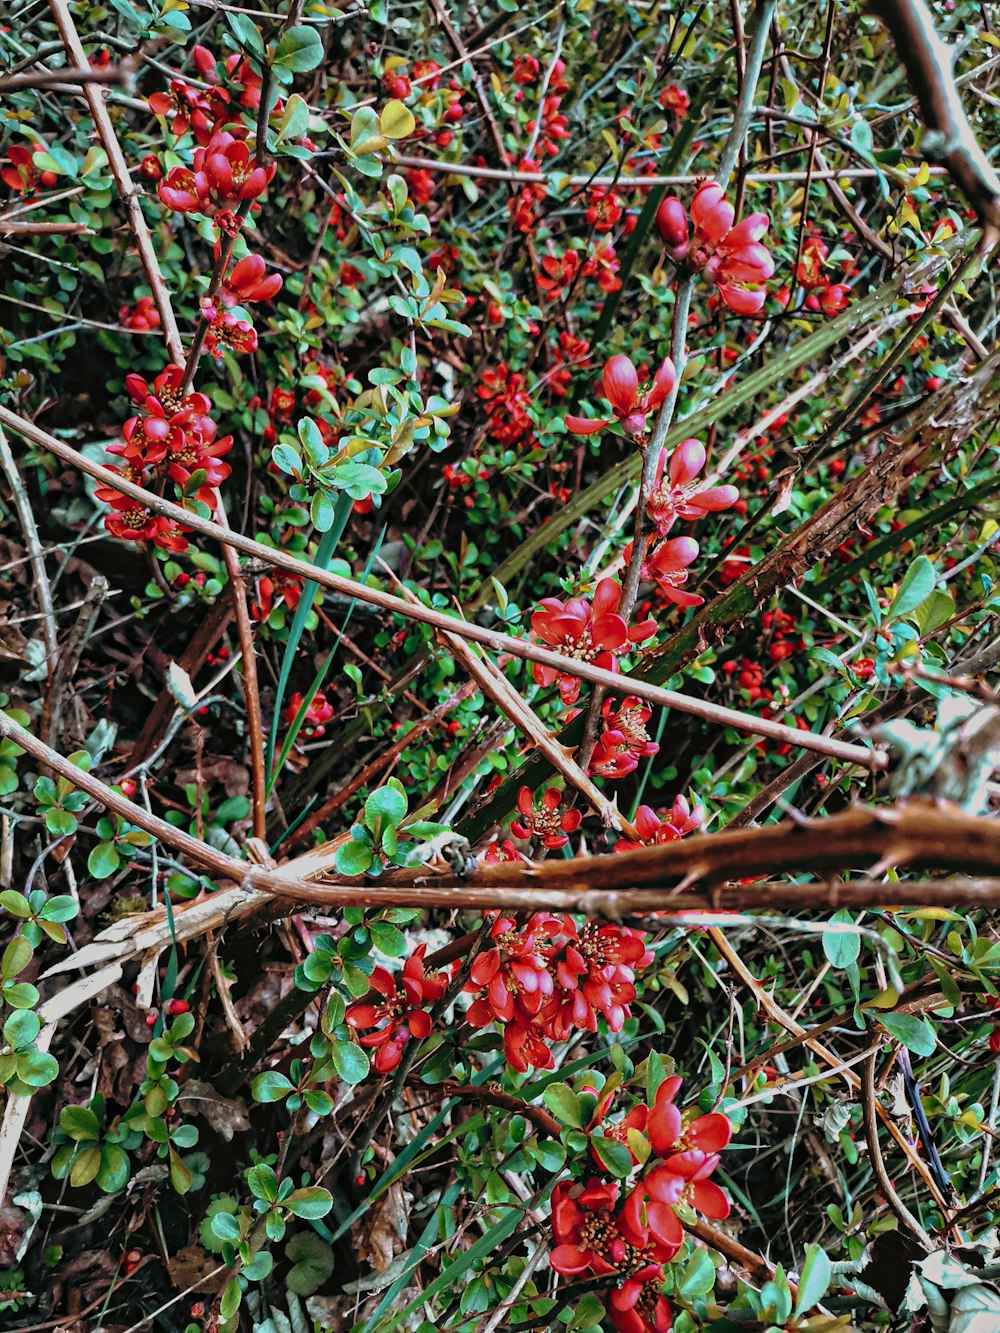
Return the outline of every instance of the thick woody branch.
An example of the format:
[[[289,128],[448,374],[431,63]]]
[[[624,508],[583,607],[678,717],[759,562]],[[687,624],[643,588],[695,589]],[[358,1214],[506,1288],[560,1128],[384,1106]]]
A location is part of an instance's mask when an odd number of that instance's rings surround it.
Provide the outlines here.
[[[978,142],[966,115],[953,72],[953,50],[939,37],[930,10],[923,0],[869,0],[869,6],[890,32],[928,132],[922,146],[927,157],[944,164],[955,183],[972,205],[984,226],[983,249],[989,249],[1000,237],[1000,179]]]
[[[341,909],[349,906],[503,910],[557,910],[615,918],[658,910],[681,911],[741,909],[834,910],[845,907],[935,905],[996,907],[1000,902],[1000,822],[919,800],[873,809],[861,808],[803,825],[792,823],[692,837],[681,842],[641,848],[629,853],[530,863],[502,863],[478,868],[472,879],[428,873],[424,868],[396,871],[370,884],[359,878],[315,881],[334,865],[333,850],[325,857],[314,852],[273,869],[230,857],[149,813],[51,749],[0,710],[0,736],[9,739],[117,815],[148,832],[223,881],[234,882],[263,905],[269,897]],[[768,885],[766,900],[748,879],[769,874],[832,874],[877,865],[912,866],[994,877],[986,880],[922,884],[864,882],[858,894],[850,883]],[[68,960],[71,967],[86,965],[82,952]]]
[[[621,694],[633,694],[649,702],[696,716],[705,721],[817,752],[871,770],[881,770],[888,763],[884,754],[860,745],[850,744],[707,702],[557,653],[542,646],[470,623],[421,604],[412,604],[392,594],[319,568],[278,548],[272,548],[193,513],[130,482],[116,472],[90,460],[71,447],[6,408],[0,406],[0,423],[67,463],[147,507],[150,511],[165,515],[195,533],[338,593],[477,643],[496,652],[544,665]]]

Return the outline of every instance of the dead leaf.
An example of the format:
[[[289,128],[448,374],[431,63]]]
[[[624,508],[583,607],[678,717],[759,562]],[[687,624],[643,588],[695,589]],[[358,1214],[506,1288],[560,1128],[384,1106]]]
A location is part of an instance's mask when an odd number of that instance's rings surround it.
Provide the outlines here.
[[[171,1282],[178,1291],[190,1290],[207,1293],[216,1294],[224,1288],[230,1275],[227,1267],[218,1258],[197,1245],[190,1245],[180,1250],[168,1259],[168,1268]]]
[[[185,1085],[177,1100],[178,1106],[205,1119],[216,1132],[227,1142],[231,1142],[235,1134],[247,1131],[250,1127],[246,1103],[243,1098],[232,1098],[223,1096],[210,1084],[201,1080],[191,1079]]]
[[[409,1212],[413,1196],[404,1191],[399,1182],[393,1184],[369,1213],[367,1220],[360,1226],[359,1250],[360,1256],[368,1261],[375,1272],[382,1273],[404,1247],[408,1228]]]

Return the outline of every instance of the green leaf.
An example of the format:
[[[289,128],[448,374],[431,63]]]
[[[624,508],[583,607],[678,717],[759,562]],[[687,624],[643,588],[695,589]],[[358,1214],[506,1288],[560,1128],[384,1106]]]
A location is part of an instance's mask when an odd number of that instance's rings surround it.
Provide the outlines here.
[[[242,1289],[238,1277],[233,1277],[226,1287],[220,1305],[220,1319],[226,1323],[234,1317],[240,1306],[242,1298]]]
[[[335,857],[335,867],[343,875],[352,876],[364,874],[371,868],[373,860],[373,849],[368,845],[353,839],[338,848]]]
[[[26,897],[17,891],[11,890],[0,891],[0,904],[6,911],[19,918],[24,919],[29,918],[33,913]]]
[[[33,950],[29,942],[21,934],[13,938],[5,949],[0,962],[0,976],[6,981],[12,979],[26,967],[33,957]]]
[[[905,616],[916,610],[934,590],[937,578],[933,564],[925,555],[919,555],[910,566],[902,580],[887,613],[887,618],[897,618]]]
[[[372,940],[378,950],[386,956],[395,958],[404,956],[407,947],[405,937],[399,929],[389,923],[376,921],[369,924],[369,929]]]
[[[99,1140],[101,1131],[99,1119],[90,1107],[70,1105],[63,1108],[59,1115],[59,1128],[76,1142]]]
[[[110,1194],[119,1192],[127,1185],[130,1173],[130,1163],[126,1152],[119,1145],[105,1144],[101,1150],[101,1164],[94,1181],[104,1193]]]
[[[332,1047],[331,1058],[339,1076],[344,1082],[353,1085],[362,1082],[369,1072],[370,1064],[367,1053],[353,1041],[336,1042]]]
[[[284,1205],[297,1217],[308,1220],[315,1220],[327,1216],[333,1205],[332,1195],[322,1187],[312,1186],[296,1190],[284,1200]]]
[[[266,1071],[255,1078],[252,1083],[251,1088],[253,1099],[260,1103],[269,1103],[281,1100],[294,1090],[294,1086],[285,1075],[277,1071]]]
[[[89,854],[87,864],[89,872],[97,879],[105,879],[117,871],[121,863],[121,859],[114,842],[103,842],[96,845]]]
[[[241,1232],[239,1221],[232,1213],[224,1212],[217,1212],[211,1219],[211,1231],[219,1239],[234,1242],[238,1242]]]
[[[831,966],[839,970],[843,970],[855,963],[860,955],[860,937],[856,929],[848,930],[824,930],[822,940],[824,953]],[[841,910],[831,917],[831,924],[855,927],[854,916],[848,910]]]
[[[629,1175],[633,1167],[632,1155],[627,1147],[615,1139],[595,1135],[590,1139],[594,1150],[606,1170],[616,1177],[623,1179]]]
[[[9,1016],[5,1021],[3,1027],[3,1036],[6,1042],[17,1050],[22,1050],[32,1045],[41,1029],[41,1021],[33,1011],[17,1011]]]
[[[304,136],[308,130],[309,114],[309,107],[303,98],[298,94],[293,93],[287,100],[280,122],[276,141],[279,145],[287,139],[295,139]]]
[[[52,922],[63,922],[76,918],[79,909],[77,901],[69,895],[55,895],[45,902],[38,914],[40,920]]]
[[[397,100],[391,100],[386,104],[379,117],[378,123],[381,133],[386,139],[393,140],[406,138],[413,133],[416,127],[415,119],[411,111],[401,102]]]
[[[381,132],[378,114],[370,107],[361,107],[353,115],[351,119],[350,145],[353,152],[359,156],[379,151],[386,146],[387,141]]]
[[[101,1167],[101,1149],[95,1145],[78,1152],[74,1159],[69,1178],[71,1186],[75,1188],[80,1188],[89,1184],[95,1179]]]
[[[805,1249],[806,1256],[801,1272],[794,1312],[796,1316],[804,1314],[820,1302],[828,1289],[833,1276],[831,1263],[823,1248],[814,1244],[806,1244]]]
[[[311,1296],[326,1282],[333,1272],[334,1260],[332,1246],[311,1230],[293,1235],[285,1250],[286,1259],[293,1265],[286,1278],[286,1287],[300,1296]]]
[[[580,1099],[567,1083],[557,1082],[546,1088],[542,1099],[559,1121],[575,1128],[583,1128],[586,1123],[581,1105]]]
[[[307,25],[298,25],[287,30],[281,37],[278,44],[273,63],[296,73],[309,71],[317,67],[323,57],[323,43],[315,28]]]
[[[400,791],[397,787],[389,785],[376,790],[369,795],[365,803],[364,812],[365,822],[370,830],[374,830],[376,820],[379,819],[396,827],[401,823],[407,812],[407,799],[404,792]]]
[[[927,1057],[933,1053],[936,1043],[936,1035],[933,1026],[925,1019],[920,1019],[908,1014],[896,1013],[887,1013],[879,1016],[878,1022],[889,1034],[901,1042],[909,1051],[918,1056]]]
[[[707,1250],[699,1246],[680,1274],[677,1283],[677,1292],[686,1300],[690,1301],[711,1291],[715,1285],[716,1273],[715,1267]]]
[[[249,1188],[255,1197],[274,1203],[278,1196],[278,1181],[274,1170],[266,1164],[260,1164],[248,1170],[246,1178]]]

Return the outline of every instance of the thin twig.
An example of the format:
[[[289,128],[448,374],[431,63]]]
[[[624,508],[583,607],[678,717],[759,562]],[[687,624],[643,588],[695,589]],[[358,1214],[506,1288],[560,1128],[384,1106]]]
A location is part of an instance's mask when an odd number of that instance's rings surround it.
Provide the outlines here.
[[[51,589],[31,504],[5,434],[0,427],[0,462],[10,487],[12,499],[22,530],[34,577],[34,583],[41,619],[41,629],[46,652],[46,668],[49,681],[53,679],[58,659],[57,627]]]
[[[142,212],[139,200],[142,191],[134,185],[111,119],[98,86],[87,83],[83,91],[94,120],[96,131],[108,158],[108,162],[119,193],[126,208],[141,260],[159,315],[169,354],[179,365],[183,362],[182,344],[168,291],[162,275],[150,232]],[[48,0],[67,54],[77,68],[89,69],[90,65],[71,14],[67,0]]]

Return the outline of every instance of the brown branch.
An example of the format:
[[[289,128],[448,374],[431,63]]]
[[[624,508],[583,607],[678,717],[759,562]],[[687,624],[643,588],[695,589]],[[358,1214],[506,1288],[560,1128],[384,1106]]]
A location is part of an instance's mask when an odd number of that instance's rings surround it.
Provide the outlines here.
[[[953,73],[954,52],[938,35],[931,12],[923,0],[869,0],[869,6],[890,32],[899,58],[906,71],[911,90],[916,97],[927,132],[922,143],[927,156],[944,164],[955,183],[975,210],[984,228],[983,249],[988,251],[1000,238],[1000,178],[980,146],[967,117]]]
[[[139,200],[142,190],[134,185],[111,119],[98,86],[87,82],[83,90],[120,196],[127,211],[130,224],[159,315],[169,354],[179,365],[183,362],[183,351],[179,332],[167,288],[161,273],[151,234],[142,212]],[[68,56],[78,69],[90,70],[90,65],[66,0],[49,0],[52,13]]]
[[[543,665],[622,694],[635,694],[648,702],[696,716],[708,722],[776,740],[796,748],[808,749],[875,771],[887,766],[886,756],[879,751],[833,739],[691,697],[627,675],[612,672],[550,650],[538,644],[466,622],[422,604],[412,604],[392,594],[319,568],[278,548],[272,548],[214,523],[130,482],[116,472],[89,459],[19,415],[0,406],[0,423],[72,466],[194,532],[335,592],[477,643],[489,649]]]
[[[43,70],[0,77],[0,96],[37,88],[46,88],[55,84],[74,83],[83,85],[96,84],[112,85],[125,83],[125,74],[119,67],[93,69],[88,66],[78,68],[68,67],[55,70]]]
[[[324,859],[311,852],[274,870],[232,858],[144,810],[37,739],[0,709],[0,733],[107,808],[188,857],[203,870],[252,892],[340,909],[350,906],[502,910],[565,910],[589,916],[616,918],[649,911],[789,910],[834,910],[845,907],[937,905],[995,907],[1000,901],[997,879],[922,884],[863,882],[858,893],[851,883],[769,885],[764,904],[755,885],[739,881],[766,874],[831,873],[874,863],[887,866],[917,865],[967,874],[1000,875],[1000,822],[917,799],[877,809],[861,808],[803,825],[791,823],[691,837],[681,842],[641,848],[627,853],[531,863],[502,863],[478,868],[473,879],[427,873],[425,868],[394,871],[371,884],[358,877],[318,883],[302,874],[321,875],[334,866],[332,853]],[[71,966],[83,965],[80,954],[75,954]]]

